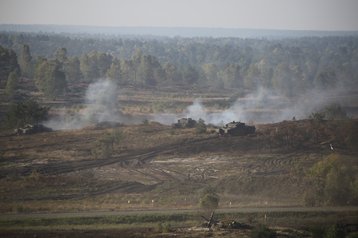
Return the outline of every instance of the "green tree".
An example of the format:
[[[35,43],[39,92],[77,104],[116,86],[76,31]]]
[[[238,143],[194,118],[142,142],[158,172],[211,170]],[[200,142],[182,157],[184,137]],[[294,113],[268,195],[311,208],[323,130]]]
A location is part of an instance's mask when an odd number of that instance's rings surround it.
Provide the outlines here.
[[[137,78],[136,76],[137,81],[140,85],[153,86],[154,86],[161,81],[163,81],[165,74],[158,60],[154,57],[150,55],[143,55],[140,60],[140,62],[137,68]]]
[[[348,117],[346,112],[339,104],[335,104],[336,103],[326,106],[324,110],[325,118],[329,120],[338,120],[347,119]]]
[[[67,57],[67,49],[65,48],[60,48],[56,50],[55,55],[55,59],[62,63],[62,64],[66,62],[68,58]]]
[[[83,55],[80,59],[80,67],[82,75],[83,75],[85,80],[89,82],[91,82],[100,77],[98,69],[95,61],[93,56],[86,54],[87,55]]]
[[[260,81],[261,73],[257,65],[255,64],[251,64],[248,69],[247,72],[247,74],[244,80],[244,87],[251,90],[255,88],[259,81]]]
[[[32,100],[27,100],[14,104],[12,104],[6,114],[6,118],[7,122],[6,123],[8,127],[20,127],[25,125],[26,124],[36,124],[47,119],[48,115],[49,108],[40,106],[36,101]]]
[[[9,49],[3,48],[1,45],[0,48],[0,82],[5,81],[8,79],[10,73],[13,72],[18,72],[19,70],[19,66],[17,61],[17,57],[14,51]]]
[[[219,196],[217,194],[213,193],[205,193],[200,199],[200,207],[204,209],[210,210],[214,210],[214,209],[218,208],[219,202]]]
[[[121,130],[117,129],[115,129],[110,133],[104,134],[104,135],[100,137],[93,149],[92,152],[95,157],[95,158],[104,159],[109,158],[112,156],[114,149],[114,145],[119,143],[122,139],[122,134]]]
[[[108,71],[107,72],[107,76],[111,79],[116,81],[117,82],[121,82],[122,74],[121,69],[121,65],[119,60],[118,59],[114,59]]]
[[[353,205],[358,204],[358,198],[355,193],[356,189],[356,182],[358,178],[348,159],[336,154],[332,154],[323,160],[315,164],[310,170],[307,178],[309,184],[309,188],[306,193],[305,198],[306,205]]]
[[[38,88],[44,93],[46,97],[53,98],[63,94],[67,89],[67,83],[65,73],[61,69],[63,65],[56,60],[50,61],[46,59],[41,59],[36,67],[35,74],[35,81]]]
[[[207,80],[209,81],[212,86],[218,79],[218,68],[216,64],[203,64],[201,67],[206,79]]]
[[[176,66],[172,64],[168,63],[166,63],[163,68],[165,75],[165,79],[169,82],[174,84],[179,82],[181,81],[181,77],[179,72]]]
[[[9,75],[6,85],[5,91],[6,95],[10,98],[13,98],[15,95],[16,90],[18,86],[18,77],[16,72],[11,72]]]
[[[199,120],[195,127],[196,128],[196,132],[199,134],[202,134],[206,132],[207,128],[204,120],[203,119],[199,119]]]
[[[319,88],[324,89],[328,89],[333,87],[336,85],[337,77],[335,71],[331,70],[326,70],[328,71],[324,71],[320,72],[314,80],[314,84]]]
[[[21,71],[22,76],[29,78],[32,78],[33,76],[34,68],[30,51],[30,48],[26,43],[22,48],[19,59],[19,64]]]
[[[243,85],[243,83],[240,71],[240,66],[236,64],[230,64],[228,65],[227,65],[222,74],[222,78],[224,85],[225,88],[235,88],[242,87]]]
[[[120,62],[121,80],[123,84],[134,84],[136,76],[136,70],[132,61],[130,60],[121,60]]]
[[[199,74],[197,70],[193,67],[190,65],[184,66],[182,73],[183,81],[187,83],[188,85],[192,85],[196,83],[197,82],[199,78]]]
[[[67,60],[65,64],[64,69],[66,77],[66,80],[69,82],[79,82],[83,78],[80,67],[80,62],[78,58],[79,57],[72,57]]]

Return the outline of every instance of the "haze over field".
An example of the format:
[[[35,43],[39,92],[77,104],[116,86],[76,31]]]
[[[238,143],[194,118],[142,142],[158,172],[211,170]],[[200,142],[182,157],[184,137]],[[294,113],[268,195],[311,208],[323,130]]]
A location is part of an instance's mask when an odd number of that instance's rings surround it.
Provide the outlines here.
[[[0,24],[39,24],[62,25],[106,26],[115,27],[187,27],[260,29],[293,30],[336,31],[358,31],[358,2],[354,0],[276,0],[272,1],[258,0],[247,1],[243,0],[194,0],[176,0],[172,1],[162,0],[108,0],[104,1],[96,0],[79,0],[75,1],[65,0],[60,1],[36,0],[29,1],[13,0],[0,0]]]
[[[358,0],[46,0],[0,0],[0,237],[198,237],[357,237],[358,227]]]
[[[291,120],[292,118],[305,119],[309,117],[311,113],[318,111],[332,103],[341,103],[336,98],[344,93],[344,88],[333,88],[329,90],[321,90],[315,89],[309,90],[299,97],[289,99],[285,96],[266,88],[261,87],[242,98],[238,98],[225,110],[218,112],[212,112],[205,107],[200,98],[195,99],[192,104],[185,109],[182,113],[172,114],[174,113],[149,113],[145,115],[129,117],[121,112],[121,106],[118,100],[120,90],[114,82],[108,79],[104,80],[102,79],[90,84],[86,90],[84,108],[74,113],[65,110],[60,114],[46,122],[45,125],[55,130],[72,129],[78,129],[98,123],[107,122],[116,122],[126,124],[138,124],[142,123],[144,119],[155,121],[166,125],[170,125],[176,122],[178,118],[186,117],[197,120],[202,119],[207,123],[219,126],[231,121],[242,121],[256,123],[268,123],[279,122],[285,120]]]

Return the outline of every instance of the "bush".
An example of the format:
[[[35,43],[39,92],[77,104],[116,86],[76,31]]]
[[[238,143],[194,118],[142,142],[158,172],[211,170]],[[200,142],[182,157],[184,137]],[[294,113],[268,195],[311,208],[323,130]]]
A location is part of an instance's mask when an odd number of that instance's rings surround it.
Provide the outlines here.
[[[26,124],[36,124],[47,119],[48,115],[49,108],[40,106],[36,101],[32,100],[28,100],[24,102],[21,102],[11,105],[10,108],[7,113],[6,119],[6,123],[9,128],[21,127],[25,125]]]
[[[313,119],[317,121],[323,121],[324,119],[331,120],[339,120],[348,119],[347,113],[344,110],[339,104],[331,104],[327,106],[320,111],[314,112],[310,115],[310,119]]]
[[[358,204],[358,177],[355,172],[348,159],[336,154],[332,154],[323,160],[315,164],[311,169],[307,177],[308,187],[305,197],[305,204],[309,206],[330,205],[353,205]]]
[[[199,119],[199,120],[195,127],[196,128],[196,132],[199,134],[202,134],[206,132],[207,128],[205,124],[205,121],[201,119]]]
[[[264,225],[257,225],[251,232],[251,233],[250,237],[255,238],[272,238],[276,237],[276,233]]]
[[[115,129],[110,133],[105,134],[101,137],[100,137],[96,143],[95,147],[92,149],[92,153],[96,159],[98,158],[100,159],[104,159],[109,158],[113,155],[114,145],[119,143],[121,141],[122,137],[122,133],[119,129]]]
[[[341,226],[337,225],[333,225],[333,226],[328,227],[325,232],[325,236],[323,237],[328,238],[342,238],[346,237],[345,231]]]
[[[324,110],[325,118],[329,120],[339,120],[348,119],[348,117],[346,111],[338,104],[333,104],[326,106]]]
[[[166,223],[158,223],[157,230],[159,232],[166,233],[171,231],[171,227],[170,223],[164,222]]]
[[[211,193],[207,193],[209,194],[205,194],[200,200],[200,207],[204,209],[216,209],[218,207],[219,201],[219,196],[217,194]]]
[[[311,228],[310,231],[313,238],[342,238],[346,237],[346,233],[343,227],[339,225],[335,224],[336,225],[328,226],[316,226]]]

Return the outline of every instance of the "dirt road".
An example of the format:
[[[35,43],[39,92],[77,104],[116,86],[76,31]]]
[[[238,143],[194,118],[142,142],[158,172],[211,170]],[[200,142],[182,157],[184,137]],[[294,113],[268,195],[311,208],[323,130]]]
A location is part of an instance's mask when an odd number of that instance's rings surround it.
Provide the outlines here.
[[[58,213],[34,213],[12,214],[1,214],[0,217],[1,220],[14,220],[30,218],[60,218],[93,217],[116,216],[145,215],[162,214],[186,214],[191,213],[191,214],[200,212],[202,210],[196,209],[155,209],[151,210],[133,210],[111,211],[96,211],[80,212]],[[357,212],[358,215],[358,206],[349,206],[345,207],[253,207],[231,208],[225,208],[217,209],[216,212],[218,214],[225,213],[223,214],[236,213],[268,213],[283,212],[281,213],[290,212],[300,212],[304,213],[311,212]]]

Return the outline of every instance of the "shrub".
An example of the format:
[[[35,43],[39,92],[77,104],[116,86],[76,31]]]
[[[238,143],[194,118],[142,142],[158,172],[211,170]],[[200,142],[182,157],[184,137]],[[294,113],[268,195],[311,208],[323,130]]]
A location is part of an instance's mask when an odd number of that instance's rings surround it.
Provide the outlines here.
[[[250,237],[255,238],[272,238],[276,237],[276,233],[275,232],[264,225],[259,225],[255,227],[254,228],[251,232],[251,233]]]
[[[207,128],[205,124],[205,121],[201,119],[199,119],[199,120],[195,127],[196,128],[196,132],[199,134],[202,134],[206,132]]]
[[[323,237],[328,238],[342,238],[346,237],[345,230],[340,226],[336,224],[337,225],[333,225],[329,227],[325,230],[325,236]]]
[[[324,119],[331,120],[337,120],[348,119],[347,113],[344,110],[339,104],[331,104],[329,105],[328,105],[322,110],[315,112],[314,112],[310,115],[310,119],[313,119],[317,121],[323,121]]]
[[[6,123],[9,128],[20,127],[25,125],[26,124],[36,124],[47,119],[48,115],[49,108],[40,106],[36,101],[32,100],[26,100],[28,101],[21,102],[11,105],[7,113],[7,123]]]
[[[170,223],[166,222],[164,223],[158,223],[157,230],[159,232],[166,233],[171,231],[171,227]]]
[[[103,159],[108,158],[112,156],[114,148],[114,144],[118,144],[121,141],[122,137],[122,133],[119,129],[115,129],[110,133],[105,134],[97,140],[95,147],[92,149],[92,153],[96,159],[97,158]]]
[[[311,168],[307,178],[309,188],[305,195],[305,204],[309,206],[324,205],[354,205],[358,203],[358,195],[357,191],[358,179],[353,167],[349,163],[348,159],[336,154],[332,154],[323,160],[317,163]]]
[[[219,201],[219,196],[217,194],[211,193],[207,193],[209,194],[205,194],[200,200],[200,207],[204,209],[216,209],[218,207]]]

